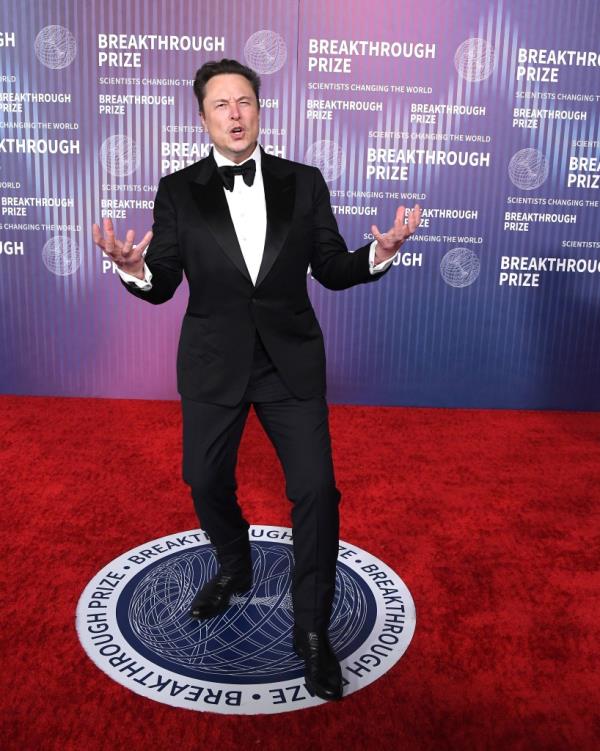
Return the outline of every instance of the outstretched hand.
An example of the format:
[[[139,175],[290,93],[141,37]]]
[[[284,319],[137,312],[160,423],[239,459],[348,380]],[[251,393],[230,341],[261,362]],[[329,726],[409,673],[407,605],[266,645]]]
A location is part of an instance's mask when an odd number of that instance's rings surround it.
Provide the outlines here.
[[[142,279],[144,278],[144,262],[143,253],[152,239],[152,231],[148,231],[138,244],[134,246],[135,232],[131,229],[127,231],[124,242],[115,237],[113,223],[110,218],[105,218],[103,221],[104,237],[98,224],[94,224],[92,230],[94,243],[102,249],[120,269],[127,273]]]
[[[371,230],[373,235],[377,242],[375,253],[375,262],[380,263],[385,261],[394,256],[400,247],[416,230],[420,224],[422,209],[417,203],[414,208],[409,211],[407,224],[405,221],[405,206],[400,206],[397,210],[392,228],[387,232],[382,234],[376,225],[372,225]]]

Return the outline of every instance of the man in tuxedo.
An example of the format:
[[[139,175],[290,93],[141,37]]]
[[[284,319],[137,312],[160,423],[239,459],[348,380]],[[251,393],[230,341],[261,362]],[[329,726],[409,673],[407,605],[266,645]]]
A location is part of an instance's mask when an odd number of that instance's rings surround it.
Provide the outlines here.
[[[284,470],[287,495],[292,504],[294,566],[292,588],[294,617],[293,648],[304,661],[307,690],[325,699],[342,698],[341,671],[327,635],[334,594],[339,527],[338,506],[340,495],[335,483],[325,395],[325,357],[322,333],[307,293],[307,270],[327,288],[339,290],[382,278],[401,244],[419,226],[420,210],[416,205],[405,224],[405,207],[399,207],[392,228],[384,235],[373,225],[374,241],[350,254],[333,218],[326,182],[317,168],[270,156],[259,147],[259,79],[255,72],[233,60],[209,61],[198,70],[194,84],[202,121],[214,145],[209,157],[161,179],[155,199],[153,229],[134,247],[134,231],[128,231],[124,242],[116,238],[111,221],[104,219],[104,233],[94,224],[94,241],[115,261],[124,284],[132,294],[155,305],[171,299],[185,272],[191,293],[182,325],[177,358],[177,378],[183,414],[183,477],[190,486],[196,511],[217,552],[218,574],[201,588],[191,604],[190,617],[208,619],[228,608],[231,596],[252,588],[252,565],[247,523],[237,502],[235,474],[238,447],[251,404],[275,448]]]

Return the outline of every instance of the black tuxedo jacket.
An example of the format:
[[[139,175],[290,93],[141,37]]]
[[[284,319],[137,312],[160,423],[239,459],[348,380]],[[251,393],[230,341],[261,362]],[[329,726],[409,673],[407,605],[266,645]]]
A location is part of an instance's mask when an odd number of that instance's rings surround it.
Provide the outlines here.
[[[267,229],[263,258],[256,284],[252,284],[234,229],[223,188],[213,155],[160,180],[154,206],[153,238],[146,254],[146,262],[152,273],[152,289],[145,293],[132,284],[125,285],[132,294],[156,305],[171,299],[185,272],[189,285],[189,299],[181,330],[177,360],[178,393],[189,399],[232,406],[241,401],[251,373],[256,330],[287,388],[299,399],[325,394],[325,353],[322,333],[307,293],[307,269],[310,264],[313,276],[328,289],[343,289],[380,278],[383,274],[370,275],[368,260],[369,244],[349,254],[332,212],[328,188],[319,169],[268,155],[263,151],[261,156],[267,215]]]

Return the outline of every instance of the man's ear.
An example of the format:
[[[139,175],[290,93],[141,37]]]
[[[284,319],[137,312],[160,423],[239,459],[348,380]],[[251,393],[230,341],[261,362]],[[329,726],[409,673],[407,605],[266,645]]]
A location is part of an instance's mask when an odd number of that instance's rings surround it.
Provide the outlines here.
[[[204,115],[202,111],[199,112],[199,113],[202,125],[205,130],[206,130],[206,125]]]

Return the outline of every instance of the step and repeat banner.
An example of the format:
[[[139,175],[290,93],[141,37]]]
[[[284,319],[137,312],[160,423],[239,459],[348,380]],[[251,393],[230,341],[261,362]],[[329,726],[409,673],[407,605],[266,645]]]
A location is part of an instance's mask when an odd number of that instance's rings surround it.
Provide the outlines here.
[[[133,227],[140,237],[151,226],[153,201],[159,178],[209,154],[210,142],[200,123],[192,87],[195,70],[207,60],[233,57],[253,67],[262,76],[260,141],[269,153],[319,166],[330,188],[334,212],[351,251],[371,240],[371,225],[387,230],[399,205],[424,207],[422,228],[403,248],[390,273],[377,284],[331,293],[308,276],[309,291],[326,337],[330,399],[337,402],[431,406],[596,409],[600,407],[600,13],[599,0],[343,0],[3,0],[0,18],[0,390],[4,393],[175,399],[175,351],[187,295],[185,282],[171,302],[150,307],[125,292],[110,262],[91,241],[91,226],[105,216],[113,217],[119,235]]]

